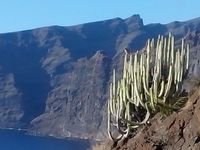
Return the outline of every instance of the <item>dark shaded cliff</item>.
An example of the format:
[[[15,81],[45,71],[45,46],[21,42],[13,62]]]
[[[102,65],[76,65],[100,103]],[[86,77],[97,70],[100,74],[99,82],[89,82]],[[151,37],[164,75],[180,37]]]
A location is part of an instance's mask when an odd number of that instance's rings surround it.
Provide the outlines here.
[[[189,42],[192,48],[191,50],[190,75],[194,76],[198,78],[199,72],[199,58],[200,53],[199,49],[200,29],[200,18],[184,22],[174,22],[166,25],[156,24],[143,25],[143,21],[137,14],[126,19],[117,18],[109,20],[67,27],[54,26],[19,32],[3,34],[0,34],[0,128],[27,128],[31,134],[48,135],[59,137],[64,137],[68,136],[86,138],[95,138],[100,139],[106,135],[106,117],[107,89],[113,67],[118,69],[119,76],[122,65],[122,57],[124,48],[132,49],[133,51],[142,49],[145,45],[146,39],[157,37],[159,33],[166,35],[170,32],[175,35],[178,44],[182,36]],[[190,88],[186,84],[185,88]]]

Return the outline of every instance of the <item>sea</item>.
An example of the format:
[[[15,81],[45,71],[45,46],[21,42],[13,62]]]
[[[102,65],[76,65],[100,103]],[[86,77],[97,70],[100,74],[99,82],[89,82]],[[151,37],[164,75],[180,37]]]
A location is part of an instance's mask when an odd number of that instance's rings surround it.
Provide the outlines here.
[[[6,130],[2,129],[1,131],[0,129],[0,150],[88,150],[90,146],[90,144],[88,140],[72,139],[59,139],[51,137],[42,137],[34,136],[26,134],[26,132],[10,130]]]

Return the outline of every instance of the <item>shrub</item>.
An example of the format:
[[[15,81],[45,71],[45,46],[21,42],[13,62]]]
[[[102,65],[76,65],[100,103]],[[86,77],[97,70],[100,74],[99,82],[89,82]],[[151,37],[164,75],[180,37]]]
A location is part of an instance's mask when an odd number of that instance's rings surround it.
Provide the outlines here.
[[[184,44],[184,40],[182,38],[182,44],[180,49],[175,49],[174,38],[170,33],[168,38],[159,35],[155,45],[154,39],[148,40],[146,48],[143,53],[129,53],[125,51],[124,61],[123,76],[119,81],[116,81],[115,76],[115,68],[113,71],[113,79],[110,85],[110,95],[108,103],[108,132],[109,136],[112,140],[117,141],[121,140],[127,137],[132,130],[144,124],[146,124],[149,119],[151,114],[158,112],[162,112],[164,114],[168,114],[175,110],[181,108],[185,101],[185,97],[180,97],[184,94],[181,90],[182,81],[186,76],[188,70],[189,62],[189,45]],[[115,131],[119,132],[117,136],[112,135],[117,132]]]

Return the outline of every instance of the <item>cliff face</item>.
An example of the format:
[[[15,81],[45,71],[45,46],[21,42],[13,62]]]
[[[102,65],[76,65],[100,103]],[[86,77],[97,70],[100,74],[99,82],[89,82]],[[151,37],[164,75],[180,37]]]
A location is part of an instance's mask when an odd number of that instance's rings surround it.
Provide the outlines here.
[[[44,135],[50,135],[59,137],[74,136],[72,137],[91,138],[95,137],[99,139],[106,135],[106,118],[107,88],[112,72],[112,68],[118,68],[119,77],[121,72],[123,57],[123,49],[128,48],[134,51],[142,49],[145,45],[147,38],[155,38],[159,34],[167,35],[170,32],[175,35],[178,44],[182,36],[190,43],[192,47],[191,51],[190,74],[198,78],[200,68],[199,61],[199,42],[200,18],[184,22],[174,22],[166,25],[156,24],[143,25],[143,21],[137,14],[126,19],[117,18],[109,20],[68,27],[55,26],[13,33],[0,34],[0,128],[28,128],[30,133]],[[185,88],[190,89],[189,85],[185,84]]]

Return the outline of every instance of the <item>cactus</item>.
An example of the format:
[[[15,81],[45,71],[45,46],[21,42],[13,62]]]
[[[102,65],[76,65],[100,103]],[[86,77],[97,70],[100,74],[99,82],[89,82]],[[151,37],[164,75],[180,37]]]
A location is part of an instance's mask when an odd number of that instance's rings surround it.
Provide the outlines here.
[[[122,140],[128,136],[133,129],[137,128],[142,125],[146,124],[149,119],[152,112],[157,112],[161,111],[166,104],[168,106],[173,98],[180,94],[180,89],[181,85],[189,67],[189,45],[185,45],[184,41],[182,38],[181,49],[175,50],[174,42],[174,38],[170,33],[167,39],[159,35],[155,47],[154,39],[147,41],[146,51],[142,53],[136,52],[135,54],[126,52],[124,58],[123,77],[118,81],[116,81],[116,73],[114,68],[113,73],[113,79],[111,84],[110,82],[110,95],[108,103],[108,132],[109,136],[113,141],[117,141]],[[118,135],[114,136],[113,133],[118,133]]]

